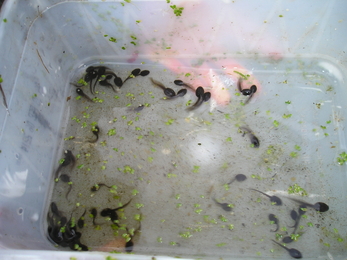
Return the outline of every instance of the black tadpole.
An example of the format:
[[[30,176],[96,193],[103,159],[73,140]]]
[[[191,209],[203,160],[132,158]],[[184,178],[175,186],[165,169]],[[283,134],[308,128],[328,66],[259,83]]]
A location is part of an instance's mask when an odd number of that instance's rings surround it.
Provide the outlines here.
[[[301,252],[296,249],[292,248],[288,248],[277,242],[273,240],[272,240],[274,243],[280,246],[286,250],[287,250],[290,256],[294,258],[298,259],[302,258],[302,256]]]
[[[211,96],[211,93],[209,92],[205,92],[203,88],[200,86],[196,89],[195,93],[198,98],[196,102],[191,106],[186,109],[190,111],[193,110],[200,106],[203,102],[205,102],[209,100]]]
[[[92,127],[92,132],[96,137],[96,139],[94,140],[89,141],[90,143],[94,143],[98,141],[100,129],[98,129],[100,128],[96,125]]]
[[[235,180],[239,182],[245,181],[247,178],[244,174],[237,174],[228,184],[228,185],[232,184]]]
[[[260,142],[259,140],[253,133],[249,128],[244,126],[245,127],[240,127],[241,130],[244,131],[243,136],[246,134],[248,135],[252,144],[254,148],[258,148],[260,146]]]
[[[276,225],[276,229],[275,230],[271,230],[271,232],[277,232],[279,228],[279,221],[277,217],[273,214],[269,214],[268,219]]]
[[[172,97],[176,96],[176,94],[174,90],[170,88],[166,88],[163,84],[157,81],[152,78],[150,78],[151,81],[153,85],[154,85],[161,88],[164,92],[164,93],[166,96],[171,98]]]
[[[232,211],[232,208],[230,204],[226,203],[222,203],[218,202],[214,197],[213,199],[217,205],[219,205],[223,210],[228,212]]]
[[[55,173],[55,178],[59,178],[59,174],[62,168],[67,166],[71,164],[71,168],[73,168],[76,160],[74,156],[70,150],[65,150],[64,153],[65,156],[63,160],[57,169]]]
[[[237,83],[238,89],[244,96],[249,96],[247,100],[246,99],[245,104],[247,104],[249,102],[253,95],[257,90],[257,89],[256,85],[253,85],[249,88],[251,89],[243,89],[242,87],[242,83],[243,79],[241,78],[240,78]]]
[[[273,204],[277,206],[281,206],[282,204],[282,202],[280,198],[276,196],[271,196],[265,193],[255,189],[250,188],[250,190],[252,190],[260,193],[268,197]]]
[[[85,94],[81,88],[76,88],[76,93],[80,96],[81,96],[87,100],[87,101],[92,102],[93,102],[91,98],[87,95]]]
[[[316,202],[315,204],[311,204],[303,201],[292,198],[288,198],[296,202],[306,206],[314,209],[318,212],[322,212],[321,213],[325,212],[329,210],[329,206],[325,203],[321,202]]]

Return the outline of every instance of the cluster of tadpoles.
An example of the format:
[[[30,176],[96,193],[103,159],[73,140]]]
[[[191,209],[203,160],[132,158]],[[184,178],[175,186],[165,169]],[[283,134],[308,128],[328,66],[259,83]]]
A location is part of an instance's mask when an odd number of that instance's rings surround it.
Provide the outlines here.
[[[238,81],[237,86],[238,86],[238,90],[245,96],[249,96],[247,100],[246,99],[245,104],[247,104],[249,102],[253,95],[257,90],[257,89],[256,85],[253,85],[249,88],[251,89],[243,89],[242,86],[243,79],[241,77]]]
[[[88,251],[88,247],[80,242],[80,239],[82,235],[77,229],[76,223],[72,220],[72,216],[68,221],[66,216],[64,216],[62,212],[58,210],[58,208],[55,202],[52,202],[50,206],[50,210],[47,214],[48,230],[48,235],[50,239],[58,245],[64,247],[68,247],[73,250]],[[83,228],[84,224],[84,214],[78,222],[79,228]]]
[[[77,227],[81,231],[85,225],[84,217],[87,211],[86,208],[78,220],[76,225],[75,221],[72,217],[72,213],[69,221],[58,208],[55,202],[51,202],[50,209],[47,214],[48,230],[48,235],[53,242],[62,247],[69,247],[73,250],[77,250],[88,251],[88,247],[81,243],[80,240],[82,233],[77,231]],[[60,180],[65,183],[70,183],[70,176],[66,174],[60,174],[61,168],[71,165],[72,167],[75,163],[75,158],[70,150],[65,150],[64,153],[65,156],[62,160],[55,173],[55,180],[56,182]],[[120,229],[119,218],[117,211],[123,209],[131,203],[131,198],[127,203],[119,207],[113,209],[111,208],[106,208],[100,211],[100,216],[107,218]],[[129,236],[125,244],[125,251],[130,253],[133,249],[133,238],[136,232],[140,231],[141,223],[139,228],[130,234],[127,229]],[[92,185],[91,192],[95,192],[104,186],[110,189],[116,189],[116,186],[109,186],[102,183]],[[89,211],[92,218],[92,222],[94,226],[98,225],[95,221],[98,214],[97,208],[91,208]],[[66,196],[66,199],[71,190],[72,186],[71,184]]]
[[[294,241],[293,236],[294,238],[298,227],[299,227],[299,223],[301,218],[306,212],[309,207],[321,213],[325,212],[329,210],[329,206],[325,203],[319,202],[312,204],[299,200],[291,198],[287,198],[299,204],[298,211],[293,209],[290,213],[290,217],[295,221],[294,225],[289,228],[293,228],[293,233],[289,236],[287,236],[282,239],[282,243],[288,244]],[[283,205],[281,198],[275,196],[271,196],[261,191],[249,187],[249,190],[255,191],[260,193],[269,198],[272,205],[281,206]],[[302,258],[302,253],[298,250],[293,248],[289,248],[279,243],[274,240],[272,241],[286,250],[287,250],[290,256],[297,259]],[[214,202],[224,210],[228,212],[232,211],[233,206],[229,203],[222,203],[218,202],[215,198],[213,198]],[[271,223],[276,225],[276,229],[270,232],[277,232],[279,228],[279,220],[275,214],[269,214],[268,217]],[[230,185],[235,181],[242,182],[248,178],[243,174],[238,174],[227,184]]]
[[[187,92],[187,89],[180,89],[177,93],[176,95],[175,91],[171,88],[166,88],[162,83],[157,81],[152,78],[151,79],[152,84],[156,86],[161,88],[164,91],[165,99],[168,100],[179,97],[183,97]],[[203,102],[207,102],[211,97],[211,93],[209,92],[205,92],[203,88],[200,85],[195,91],[195,93],[198,98],[196,102],[191,106],[186,109],[190,111],[195,109],[199,107]],[[178,86],[183,86],[193,90],[193,87],[186,83],[185,83],[181,80],[176,80],[175,79],[174,84]]]
[[[96,84],[99,83],[99,85],[112,88],[116,92],[114,85],[119,89],[123,86],[125,82],[129,80],[130,78],[134,78],[138,76],[146,76],[150,74],[150,71],[146,70],[142,70],[142,71],[138,68],[134,69],[130,74],[124,81],[108,68],[104,66],[89,66],[86,70],[86,74],[84,77],[85,82],[89,83],[89,86],[91,94],[95,93]],[[77,87],[76,90],[77,94],[85,98],[89,101],[93,101],[90,97],[84,93],[80,86],[79,86],[74,83],[70,83]],[[113,78],[113,86],[110,82]]]

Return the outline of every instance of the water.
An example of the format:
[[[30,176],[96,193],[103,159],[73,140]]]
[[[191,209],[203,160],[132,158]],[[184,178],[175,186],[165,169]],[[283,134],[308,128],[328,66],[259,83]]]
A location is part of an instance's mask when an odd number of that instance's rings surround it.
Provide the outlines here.
[[[222,70],[214,70],[216,77],[225,82],[225,89],[231,96],[230,104],[221,106],[214,98],[192,111],[186,111],[190,99],[192,105],[197,98],[191,89],[185,96],[170,100],[163,100],[163,91],[151,83],[150,77],[177,91],[181,88],[172,83],[177,79],[194,83],[194,77],[179,75],[157,64],[142,64],[136,65],[109,63],[103,63],[124,80],[133,69],[150,70],[150,75],[143,77],[139,76],[126,82],[119,92],[97,85],[98,94],[92,95],[87,87],[82,88],[89,97],[102,99],[102,103],[91,103],[82,98],[76,101],[75,87],[70,85],[63,128],[65,139],[61,146],[63,150],[70,149],[77,158],[74,168],[67,166],[60,173],[69,175],[72,183],[55,182],[52,199],[69,219],[70,215],[77,219],[86,211],[84,228],[80,230],[82,234],[81,240],[90,250],[117,251],[124,252],[124,235],[131,229],[136,230],[141,226],[140,232],[134,232],[134,253],[179,256],[280,257],[289,254],[271,241],[290,235],[295,221],[290,218],[290,210],[298,210],[299,204],[288,198],[294,198],[303,200],[313,204],[318,201],[327,203],[330,207],[329,212],[319,213],[310,208],[300,222],[298,242],[290,243],[287,247],[299,249],[305,257],[317,257],[329,250],[337,255],[343,254],[346,243],[345,224],[346,209],[339,206],[346,200],[345,183],[345,166],[338,165],[336,161],[339,154],[346,150],[344,129],[345,121],[344,102],[346,94],[339,71],[328,61],[310,57],[297,59],[287,58],[275,64],[261,60],[242,60],[250,66],[261,84],[249,103],[243,104],[247,98],[239,94],[236,82]],[[110,221],[100,216],[100,211],[105,208],[116,208],[132,200],[123,211],[118,211],[122,228],[117,231]],[[252,147],[249,137],[239,129],[246,125],[260,141],[260,148]],[[249,188],[281,197],[283,206],[271,205],[269,198]],[[288,194],[288,190],[294,183],[303,188],[309,195],[303,197],[298,194]],[[272,232],[276,227],[267,219],[270,213],[275,214],[279,220],[280,228],[277,232]],[[116,191],[103,186],[96,192],[91,192],[91,187],[99,183],[117,186]],[[94,121],[100,129],[99,138],[95,143],[88,142],[95,139],[91,129]],[[228,184],[237,173],[247,175],[246,181]],[[84,67],[76,71],[71,81],[76,82],[86,73]],[[232,211],[226,212],[214,202],[214,198],[220,202],[230,204]],[[95,207],[98,211],[94,226],[88,211]],[[186,68],[190,72],[202,72],[197,68]],[[134,111],[140,104],[145,106],[140,112]],[[73,188],[66,197],[71,184]]]

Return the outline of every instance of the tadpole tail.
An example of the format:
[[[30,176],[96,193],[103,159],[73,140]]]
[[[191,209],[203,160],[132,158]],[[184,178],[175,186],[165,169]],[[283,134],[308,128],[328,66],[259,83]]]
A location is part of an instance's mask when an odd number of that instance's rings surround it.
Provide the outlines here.
[[[153,84],[158,87],[159,87],[163,90],[167,89],[166,88],[163,84],[157,81],[152,78],[150,78],[150,79],[152,83]]]
[[[203,97],[199,96],[197,101],[191,106],[186,109],[189,111],[191,111],[195,109],[200,106],[203,102],[202,98]]]

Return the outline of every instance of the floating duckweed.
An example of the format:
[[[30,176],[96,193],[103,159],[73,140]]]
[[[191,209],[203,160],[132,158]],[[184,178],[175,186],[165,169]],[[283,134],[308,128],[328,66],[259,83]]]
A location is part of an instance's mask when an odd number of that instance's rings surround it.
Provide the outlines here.
[[[289,186],[288,190],[288,194],[298,194],[302,196],[308,196],[307,192],[301,187],[297,184],[296,184]]]
[[[291,117],[293,115],[291,114],[283,114],[282,118],[283,117],[285,119],[287,119]]]
[[[177,245],[177,242],[173,241],[169,242],[169,244],[173,246]]]
[[[80,169],[84,167],[84,164],[82,164],[76,167],[79,169]]]
[[[144,136],[140,135],[136,138],[139,140],[143,138],[143,137]]]
[[[190,106],[192,102],[192,100],[189,100],[186,102],[186,106]]]
[[[215,245],[218,247],[222,247],[226,245],[226,243],[220,243]]]
[[[168,173],[167,176],[169,178],[173,178],[178,176],[176,174]]]
[[[225,119],[231,119],[230,116],[230,114],[226,113],[225,115],[224,113]]]
[[[295,145],[294,148],[299,151],[301,150],[301,147],[297,145]]]
[[[133,168],[127,165],[123,167],[125,168],[124,169],[123,172],[126,173],[134,174],[134,172],[135,172]]]
[[[176,206],[176,208],[180,208],[182,205],[182,203],[177,203]]]
[[[198,173],[200,168],[200,166],[193,166],[193,168],[192,172],[194,173]]]
[[[197,209],[196,208],[195,213],[199,214],[204,210],[202,209]]]
[[[234,225],[233,224],[229,224],[228,227],[229,230],[233,230],[234,229]]]
[[[344,239],[340,237],[338,238],[337,239],[338,242],[343,242],[344,240]]]
[[[223,222],[228,222],[228,219],[225,218],[225,216],[221,215],[220,214],[219,219]]]
[[[291,104],[291,101],[285,101],[285,104]]]
[[[291,152],[290,155],[292,158],[296,158],[298,155],[298,153],[296,152]]]
[[[286,230],[287,232],[287,227],[282,227],[281,230],[285,232]]]
[[[135,196],[139,193],[139,191],[135,189],[132,190],[132,195]]]
[[[226,191],[230,190],[229,189],[229,185],[228,184],[224,184],[223,186]]]
[[[337,163],[340,165],[342,165],[346,163],[347,161],[347,154],[346,152],[342,152],[337,159]]]
[[[145,206],[143,205],[145,204],[140,203],[136,203],[135,205],[137,209],[139,209]]]
[[[110,36],[109,41],[114,42],[116,43],[117,41],[117,39],[113,37],[111,37]]]
[[[106,146],[107,145],[106,141],[102,141],[99,143],[103,146]]]
[[[232,142],[232,138],[231,137],[227,137],[229,138],[226,138],[227,143],[228,142]]]
[[[153,162],[153,157],[148,157],[147,160],[149,162]]]
[[[176,194],[175,197],[177,200],[180,199],[181,194],[180,196],[180,194]]]
[[[163,241],[162,242],[162,237],[158,237],[157,240],[158,243],[162,243]]]
[[[276,120],[274,120],[273,123],[274,126],[277,127],[279,126],[279,122]]]
[[[189,231],[185,231],[187,232],[182,232],[178,234],[183,238],[186,238],[187,239],[193,236],[191,234]]]
[[[251,178],[261,180],[262,179],[260,175],[257,175],[253,174],[252,173]]]
[[[74,139],[76,137],[72,136],[68,136],[70,137],[64,138],[65,141]]]
[[[152,148],[150,148],[152,152],[156,152],[156,149]]]
[[[175,120],[174,119],[170,119],[164,124],[169,125],[171,125]]]
[[[312,227],[313,227],[313,223],[312,222],[308,222],[307,225],[307,226]]]
[[[137,131],[140,131],[142,129],[139,127],[135,127],[136,132]]]
[[[176,16],[181,16],[182,14],[183,9],[184,11],[184,7],[178,7],[175,5],[170,5],[170,8],[172,8],[174,13]]]
[[[116,129],[111,129],[106,133],[110,136],[112,136],[116,134]]]
[[[133,124],[133,121],[131,120],[127,122],[127,126],[128,124],[129,126]]]
[[[330,124],[331,122],[331,120],[329,120],[325,122],[327,123],[325,124]]]

